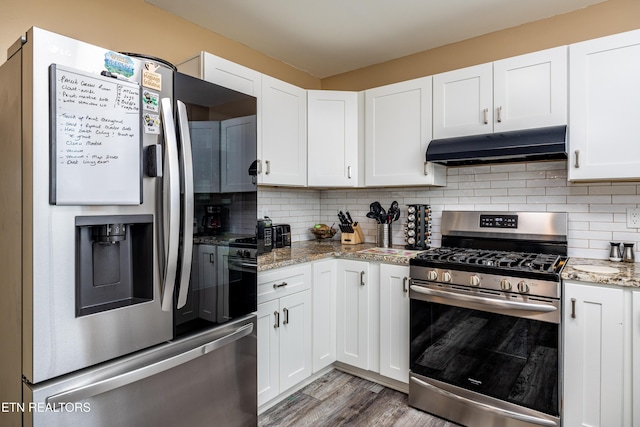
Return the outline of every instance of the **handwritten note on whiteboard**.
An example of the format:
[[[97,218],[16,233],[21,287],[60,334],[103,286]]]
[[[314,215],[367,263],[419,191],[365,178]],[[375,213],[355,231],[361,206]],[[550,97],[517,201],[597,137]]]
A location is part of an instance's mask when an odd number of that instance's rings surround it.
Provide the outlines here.
[[[50,66],[51,162],[51,203],[62,205],[132,205],[142,203],[141,122],[141,99],[139,84],[112,78],[89,74],[78,70],[54,64]]]

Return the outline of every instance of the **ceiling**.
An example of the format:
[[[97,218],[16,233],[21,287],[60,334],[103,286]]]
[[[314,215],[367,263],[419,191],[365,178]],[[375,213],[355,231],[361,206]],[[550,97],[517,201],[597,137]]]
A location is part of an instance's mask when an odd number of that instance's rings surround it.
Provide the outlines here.
[[[324,78],[492,32],[580,9],[604,1],[602,0],[350,0],[144,0],[171,13],[304,71],[318,78]]]

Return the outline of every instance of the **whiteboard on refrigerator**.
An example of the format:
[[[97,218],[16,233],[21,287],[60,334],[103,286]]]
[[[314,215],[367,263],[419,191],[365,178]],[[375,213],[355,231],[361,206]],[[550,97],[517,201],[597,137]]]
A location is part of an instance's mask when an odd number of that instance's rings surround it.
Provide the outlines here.
[[[141,90],[137,83],[92,74],[53,63],[50,68],[50,100],[51,146],[50,203],[60,205],[134,205],[142,203],[142,173]]]

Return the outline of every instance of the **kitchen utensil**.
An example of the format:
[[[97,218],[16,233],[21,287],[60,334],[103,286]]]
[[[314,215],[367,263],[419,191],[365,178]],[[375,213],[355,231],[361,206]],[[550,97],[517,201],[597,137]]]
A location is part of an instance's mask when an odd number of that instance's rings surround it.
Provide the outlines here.
[[[622,255],[620,245],[620,243],[616,242],[610,242],[610,249],[609,260],[612,261],[621,261],[622,259]]]
[[[634,243],[629,243],[625,242],[624,244],[623,242],[624,249],[622,255],[622,261],[625,262],[634,262]]]
[[[346,211],[346,213],[347,219],[349,224],[353,224],[353,221],[349,212],[350,211]]]
[[[340,220],[339,228],[342,233],[353,233],[353,227],[351,218],[349,213],[347,212],[348,217],[341,211],[339,211],[338,216]]]
[[[397,201],[393,201],[389,209],[388,214],[391,215],[391,221],[397,221],[400,215],[400,211],[398,202]]]

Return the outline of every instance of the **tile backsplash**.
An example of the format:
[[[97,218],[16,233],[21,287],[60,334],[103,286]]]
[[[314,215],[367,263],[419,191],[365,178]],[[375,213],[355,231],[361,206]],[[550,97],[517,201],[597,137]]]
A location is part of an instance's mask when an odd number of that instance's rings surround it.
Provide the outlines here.
[[[640,183],[623,182],[573,183],[567,182],[567,161],[554,161],[473,166],[447,168],[447,187],[415,187],[320,190],[260,187],[258,197],[258,213],[272,218],[275,223],[289,223],[292,227],[292,242],[314,239],[309,229],[316,223],[333,224],[339,222],[336,215],[339,210],[348,210],[355,221],[361,222],[366,242],[375,242],[376,221],[366,218],[370,202],[379,201],[386,210],[395,199],[403,209],[399,220],[392,225],[393,244],[404,244],[404,223],[406,219],[406,204],[430,204],[432,209],[432,247],[441,246],[440,220],[442,210],[528,211],[569,212],[569,256],[605,259],[609,255],[609,241],[633,242],[637,252],[640,241],[640,229],[626,227],[626,209],[640,207]],[[333,239],[339,239],[339,232]]]

